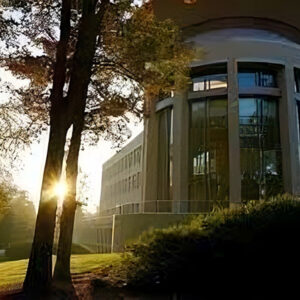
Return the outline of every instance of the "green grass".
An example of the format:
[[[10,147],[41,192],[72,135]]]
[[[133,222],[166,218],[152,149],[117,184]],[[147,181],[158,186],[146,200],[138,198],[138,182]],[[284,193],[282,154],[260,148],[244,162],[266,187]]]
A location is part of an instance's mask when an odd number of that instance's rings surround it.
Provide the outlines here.
[[[71,262],[71,270],[72,274],[77,273],[83,273],[100,270],[106,268],[120,264],[120,254],[88,254],[86,255],[72,255]],[[21,287],[22,283],[24,279],[28,262],[28,259],[24,260],[10,261],[4,262],[0,262],[0,291],[8,290]]]
[[[15,287],[19,287],[24,279],[25,274],[28,262],[28,260],[17,260],[19,261],[14,261],[4,262],[0,263],[0,291],[5,290],[9,290]]]
[[[112,254],[98,254],[76,255],[72,255],[71,262],[71,271],[73,274],[76,273],[83,273],[105,268],[118,265],[120,262],[121,254],[114,253]],[[0,265],[0,273],[1,271],[1,263]]]

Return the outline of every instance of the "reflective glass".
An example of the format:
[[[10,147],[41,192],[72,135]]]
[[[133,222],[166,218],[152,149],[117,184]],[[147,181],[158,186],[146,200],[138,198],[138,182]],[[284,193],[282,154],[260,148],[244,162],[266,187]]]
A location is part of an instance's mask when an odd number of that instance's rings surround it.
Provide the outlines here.
[[[228,156],[227,99],[216,99],[206,98],[191,104],[190,131],[190,175],[189,186],[190,212],[203,211],[210,211],[216,203],[223,203],[227,204],[229,194],[229,190],[228,171],[229,173]]]
[[[242,200],[255,200],[268,198],[282,192],[282,175],[280,141],[279,124],[278,101],[276,98],[241,98],[239,102],[240,112],[240,134],[242,189]]]
[[[193,78],[193,91],[203,91],[221,88],[227,88],[227,75],[225,74],[218,74],[216,75],[210,75]]]
[[[295,92],[299,93],[300,91],[300,69],[296,68],[295,69]]]
[[[269,71],[255,71],[241,70],[238,75],[239,87],[242,88],[264,87],[277,87],[276,78],[275,72]]]

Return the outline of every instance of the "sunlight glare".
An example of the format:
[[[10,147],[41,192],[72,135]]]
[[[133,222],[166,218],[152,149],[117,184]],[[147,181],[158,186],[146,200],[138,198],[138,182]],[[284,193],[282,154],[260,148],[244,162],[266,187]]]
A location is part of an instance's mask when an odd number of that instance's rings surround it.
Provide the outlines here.
[[[60,182],[56,184],[54,188],[54,192],[57,197],[62,198],[66,195],[67,191],[67,186],[64,182]]]

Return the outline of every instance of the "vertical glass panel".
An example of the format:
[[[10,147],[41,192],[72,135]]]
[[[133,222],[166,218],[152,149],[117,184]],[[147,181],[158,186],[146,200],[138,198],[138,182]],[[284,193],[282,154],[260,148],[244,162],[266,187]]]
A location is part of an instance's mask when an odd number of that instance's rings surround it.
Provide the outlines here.
[[[171,200],[172,195],[171,186],[171,171],[172,161],[171,163],[172,152],[171,147],[173,140],[171,133],[172,113],[172,109],[166,109],[159,113],[159,121],[158,144],[158,191],[157,200]],[[171,211],[171,202],[163,205],[167,211]]]
[[[189,188],[190,212],[203,211],[208,211],[212,209],[214,204],[218,202],[227,203],[229,192],[228,169],[229,171],[228,160],[228,140],[227,117],[227,99],[212,99],[208,98],[192,103],[191,107],[190,128],[190,173]]]
[[[295,69],[295,90],[298,94],[300,91],[300,69],[296,68]]]
[[[274,98],[240,98],[240,131],[241,163],[242,191],[242,200],[252,200],[265,199],[278,194],[282,192],[282,176],[281,157],[280,142],[279,123],[278,100]]]

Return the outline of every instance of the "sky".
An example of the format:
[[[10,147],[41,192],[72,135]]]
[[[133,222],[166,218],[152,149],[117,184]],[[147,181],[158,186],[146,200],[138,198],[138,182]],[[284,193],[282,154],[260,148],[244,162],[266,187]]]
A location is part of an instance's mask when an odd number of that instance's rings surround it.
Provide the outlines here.
[[[113,149],[111,142],[101,139],[97,146],[89,147],[80,153],[79,162],[79,166],[84,174],[88,175],[87,182],[87,187],[85,190],[85,198],[88,198],[85,209],[92,213],[96,212],[99,205],[101,189],[102,169],[102,164],[116,153],[117,149]],[[48,142],[48,136],[45,134],[41,139],[41,143],[35,143],[26,151],[22,155],[22,165],[19,169],[14,171],[13,175],[15,183],[22,189],[28,191],[30,199],[34,204],[37,210],[39,201],[40,191],[44,165],[45,161]],[[136,126],[134,120],[129,125],[132,131],[132,137],[124,145],[128,143],[138,135],[143,129],[143,125],[141,122]]]
[[[29,198],[34,204],[37,211],[39,201],[40,191],[45,161],[48,143],[48,134],[41,135],[40,142],[35,142],[28,148],[24,151],[20,153],[20,164],[12,172],[14,183],[22,189],[28,192]],[[102,164],[115,154],[118,149],[112,149],[112,142],[101,139],[96,146],[86,147],[85,150],[80,152],[79,163],[79,168],[81,169],[82,173],[87,175],[86,186],[84,196],[87,206],[84,208],[89,212],[93,213],[97,211],[97,206],[99,206],[101,189],[102,169]],[[18,81],[8,72],[0,68],[0,84],[7,82],[13,82],[14,85],[19,86],[26,84],[26,82]],[[137,123],[136,119],[131,118],[131,121],[128,125],[132,132],[132,137],[122,146],[124,146],[137,136],[143,129],[143,123]],[[2,93],[0,96],[0,103],[6,101],[7,95]]]

